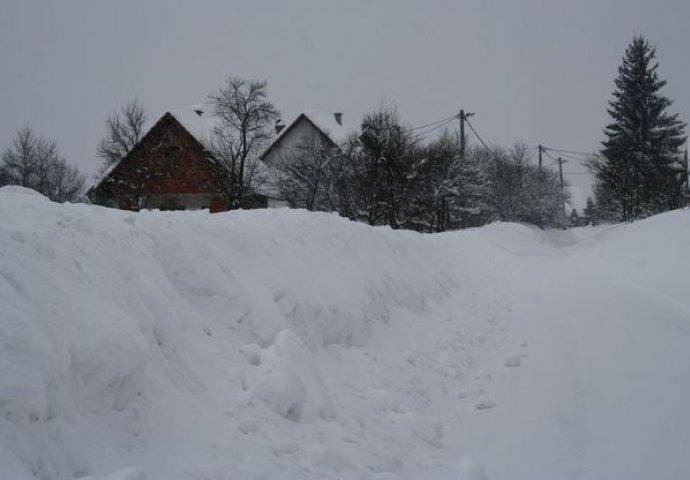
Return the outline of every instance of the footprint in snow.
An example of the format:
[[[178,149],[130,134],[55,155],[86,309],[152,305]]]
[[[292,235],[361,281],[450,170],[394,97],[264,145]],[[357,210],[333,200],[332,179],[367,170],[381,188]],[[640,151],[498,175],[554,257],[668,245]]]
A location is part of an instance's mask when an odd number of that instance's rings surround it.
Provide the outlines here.
[[[506,359],[504,363],[505,367],[509,367],[509,368],[522,366],[521,365],[521,361],[522,355],[516,355],[509,357]]]
[[[493,409],[496,405],[496,403],[491,400],[485,399],[476,404],[475,408],[478,410],[486,410]]]
[[[484,389],[480,387],[476,387],[472,388],[468,388],[463,390],[458,391],[456,395],[458,399],[462,399],[461,400],[470,398],[475,398],[479,397],[485,393]]]

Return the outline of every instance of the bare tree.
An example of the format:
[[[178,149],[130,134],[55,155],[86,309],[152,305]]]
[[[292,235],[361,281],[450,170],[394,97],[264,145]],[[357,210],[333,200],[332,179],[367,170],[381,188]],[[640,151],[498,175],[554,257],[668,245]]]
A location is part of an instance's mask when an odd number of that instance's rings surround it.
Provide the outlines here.
[[[335,209],[330,200],[331,185],[333,178],[330,171],[339,155],[338,147],[318,133],[314,132],[310,135],[305,136],[293,150],[282,156],[275,167],[277,174],[276,184],[282,198],[286,199],[290,206],[310,210],[331,210]]]
[[[50,163],[56,159],[58,154],[56,144],[36,136],[27,125],[17,132],[12,142],[12,147],[6,149],[2,156],[3,164],[3,170],[9,184],[24,186],[39,191],[46,191],[47,173]]]
[[[143,107],[136,98],[127,103],[124,107],[108,116],[106,120],[106,135],[99,143],[97,149],[97,154],[104,161],[99,171],[100,176],[112,165],[117,162],[127,154],[141,139],[146,118]]]
[[[569,224],[564,208],[570,196],[569,191],[561,187],[558,174],[555,170],[547,167],[540,168],[529,163],[529,149],[524,143],[516,142],[509,151],[496,146],[491,152],[492,161],[487,164],[489,184],[488,202],[492,211],[491,219],[512,222],[526,222],[542,227],[563,227]]]
[[[85,179],[78,169],[67,164],[65,159],[59,158],[53,165],[49,172],[50,183],[50,191],[46,196],[57,202],[62,202],[71,201],[77,199],[83,190]]]
[[[279,113],[267,97],[267,85],[265,81],[248,80],[237,77],[230,77],[223,88],[208,96],[220,121],[220,125],[215,130],[213,137],[209,141],[211,151],[227,173],[227,192],[229,204],[235,207],[241,207],[243,198],[252,191],[261,173],[258,157],[267,141],[271,138],[275,121]]]
[[[16,133],[11,146],[3,152],[0,169],[3,182],[7,184],[18,185],[33,189],[55,201],[61,202],[75,200],[81,192],[84,184],[84,178],[75,167],[68,165],[64,159],[60,158],[56,142],[37,137],[29,127],[24,127]]]

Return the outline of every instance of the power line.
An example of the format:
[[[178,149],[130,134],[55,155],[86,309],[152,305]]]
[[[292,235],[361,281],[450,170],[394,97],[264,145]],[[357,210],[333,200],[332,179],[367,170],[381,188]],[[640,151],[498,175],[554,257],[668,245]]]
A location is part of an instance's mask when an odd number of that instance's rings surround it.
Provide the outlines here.
[[[545,149],[547,148],[543,147],[542,150],[545,155],[549,158],[553,160],[549,165],[553,164],[553,163],[558,161],[558,159],[550,155],[547,150],[551,150],[549,149]]]
[[[458,118],[458,114],[456,114],[449,117],[439,120],[423,125],[412,128],[410,131],[414,131],[424,129],[428,127],[435,126],[435,125],[450,121]]]
[[[479,135],[473,126],[469,121],[470,120],[465,119],[465,121],[468,125],[474,134],[482,144],[487,150],[491,150],[490,148]]]
[[[576,155],[582,155],[590,157],[593,156],[597,156],[599,155],[595,152],[588,152],[572,150],[563,149],[559,149],[547,147],[543,147],[544,150],[547,150],[559,153],[571,154]]]
[[[579,158],[572,156],[561,154],[562,157],[568,160],[575,162],[587,162],[588,159],[584,158]]]
[[[435,126],[431,127],[424,131],[419,133],[415,134],[415,139],[420,139],[430,133],[434,131],[444,127],[455,120],[457,118],[455,117],[448,119],[444,122]]]

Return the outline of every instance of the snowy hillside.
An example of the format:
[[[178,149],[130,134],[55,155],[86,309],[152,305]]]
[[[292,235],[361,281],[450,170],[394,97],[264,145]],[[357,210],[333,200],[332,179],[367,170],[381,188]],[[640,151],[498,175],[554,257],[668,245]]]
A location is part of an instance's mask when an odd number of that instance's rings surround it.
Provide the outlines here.
[[[330,215],[286,210],[266,210],[210,215],[204,212],[124,212],[83,205],[59,205],[20,188],[0,188],[0,479],[183,480],[276,479],[609,479],[690,478],[690,298],[687,284],[690,211],[674,212],[631,225],[548,232],[510,223],[432,236],[365,226]]]

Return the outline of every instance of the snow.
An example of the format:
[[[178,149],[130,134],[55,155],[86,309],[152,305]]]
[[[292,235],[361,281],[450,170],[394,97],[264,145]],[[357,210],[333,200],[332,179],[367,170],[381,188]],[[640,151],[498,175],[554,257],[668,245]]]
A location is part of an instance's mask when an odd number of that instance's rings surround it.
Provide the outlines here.
[[[206,146],[222,122],[215,114],[211,104],[196,104],[188,106],[177,108],[168,111],[185,129],[201,143]],[[345,140],[351,131],[346,124],[341,125],[336,121],[333,113],[314,111],[304,111],[292,121],[298,120],[299,116],[304,115],[335,143],[338,144]],[[120,162],[115,162],[102,173],[94,179],[92,187],[98,185],[109,175]],[[162,117],[164,112],[147,120],[142,130],[144,137],[149,131]],[[268,186],[260,186],[260,193],[273,197],[277,195],[275,189]],[[288,128],[284,128],[281,132],[272,139],[265,151],[271,148]],[[262,169],[271,169],[262,163],[258,163]]]
[[[188,132],[203,144],[213,137],[215,130],[220,124],[220,119],[215,115],[212,104],[199,104],[171,110],[168,112],[177,119]]]
[[[437,235],[422,235],[349,222],[334,215],[284,209],[228,212],[127,212],[80,204],[57,204],[24,189],[3,187],[0,198],[0,478],[116,480],[249,479],[444,479],[453,480],[649,478],[690,478],[690,298],[687,285],[690,210],[672,212],[629,225],[543,231],[525,225],[501,224]]]
[[[340,124],[336,121],[334,113],[313,110],[309,110],[302,113],[323,132],[335,143],[339,144],[344,141],[347,137],[354,129],[350,129],[346,123]],[[342,114],[341,123],[346,120]]]
[[[591,186],[576,185],[572,185],[572,184],[567,187],[571,195],[571,197],[567,204],[568,208],[567,214],[570,214],[570,209],[574,209],[578,210],[579,214],[582,214],[586,206],[588,197],[592,196]]]
[[[263,155],[270,151],[287,132],[291,131],[290,127],[304,116],[334,143],[338,145],[345,141],[349,135],[357,129],[349,126],[345,119],[345,114],[341,118],[342,125],[336,121],[334,113],[312,110],[306,110],[295,116],[279,133],[273,137],[265,149]]]

